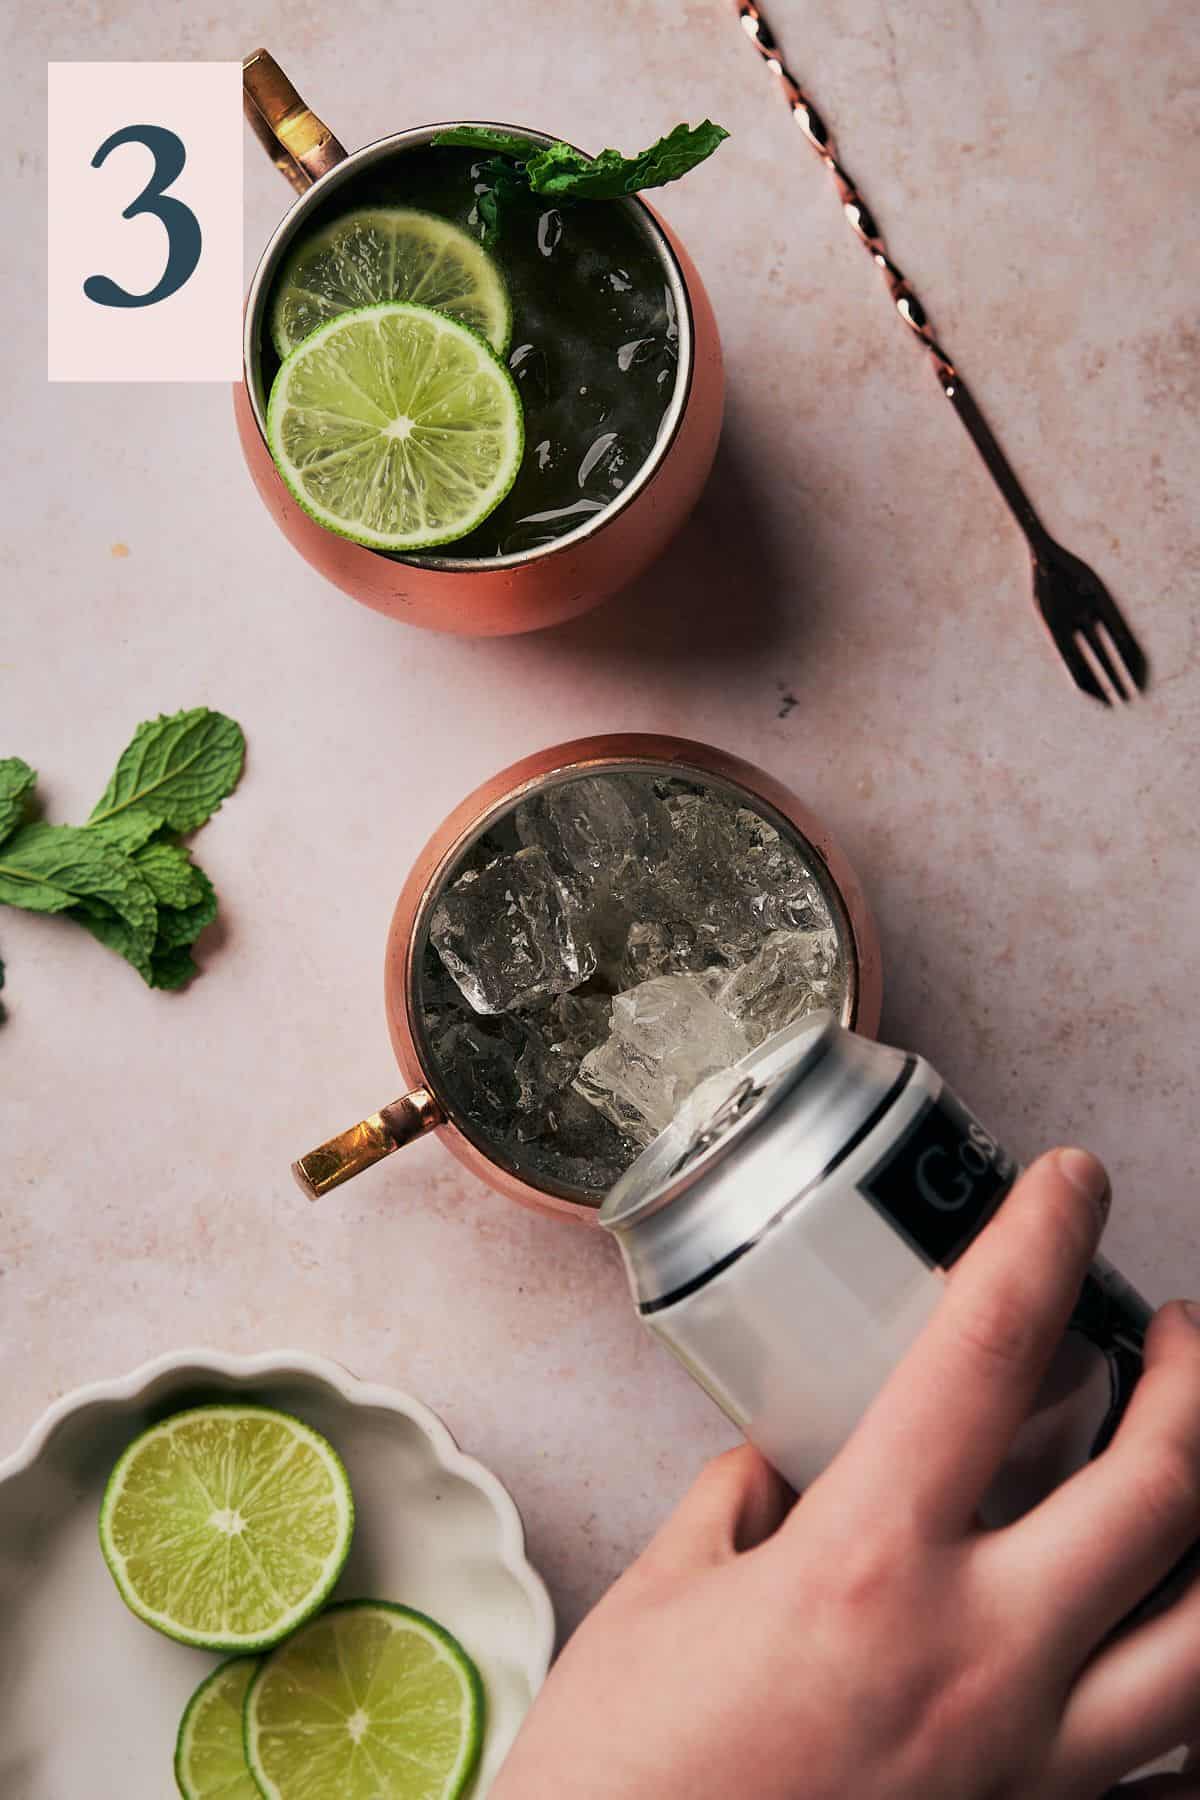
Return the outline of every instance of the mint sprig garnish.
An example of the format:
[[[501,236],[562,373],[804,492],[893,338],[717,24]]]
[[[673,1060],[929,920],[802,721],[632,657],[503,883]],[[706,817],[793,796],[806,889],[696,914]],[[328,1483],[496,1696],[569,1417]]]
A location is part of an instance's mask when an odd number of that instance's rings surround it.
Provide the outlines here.
[[[486,248],[493,249],[501,234],[501,220],[511,212],[514,204],[528,197],[530,190],[522,178],[523,170],[519,164],[498,155],[487,158],[476,170],[480,185],[477,191],[477,212],[483,228],[482,240]]]
[[[709,157],[729,134],[724,128],[706,119],[694,128],[682,123],[641,153],[630,158],[609,147],[592,158],[562,142],[541,145],[526,136],[492,127],[454,127],[437,133],[431,142],[438,146],[457,146],[490,152],[479,173],[487,188],[479,196],[478,208],[486,241],[496,236],[505,204],[522,193],[566,199],[600,200],[617,198],[655,188],[678,179]]]
[[[108,836],[121,831],[132,816],[140,828],[150,816],[177,833],[194,831],[216,811],[240,774],[245,744],[240,726],[224,715],[202,707],[140,724],[130,744],[123,753],[103,795],[90,816],[88,824]]]
[[[590,158],[560,141],[542,150],[525,165],[531,189],[538,194],[593,200],[611,199],[662,186],[682,177],[712,154],[729,133],[707,119],[694,128],[682,123],[637,156],[627,157],[611,147]]]
[[[18,758],[0,760],[0,902],[29,911],[66,914],[130,963],[151,987],[178,988],[198,973],[190,951],[198,935],[216,917],[217,903],[212,885],[175,838],[204,824],[236,785],[242,770],[245,746],[241,727],[222,714],[202,707],[140,724],[86,825],[56,825],[27,819],[37,775]]]
[[[485,126],[457,126],[444,129],[436,133],[432,140],[433,145],[486,150],[505,155],[524,161],[540,152],[544,147],[538,140],[523,134],[513,133],[497,127]]]

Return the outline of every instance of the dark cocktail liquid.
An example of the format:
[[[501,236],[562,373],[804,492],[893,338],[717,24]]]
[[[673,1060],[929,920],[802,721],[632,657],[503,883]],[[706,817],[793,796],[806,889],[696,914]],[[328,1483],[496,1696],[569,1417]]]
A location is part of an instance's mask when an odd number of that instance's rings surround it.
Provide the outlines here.
[[[512,339],[507,359],[521,395],[525,421],[525,453],[512,491],[473,533],[420,558],[422,562],[527,553],[581,526],[618,499],[652,450],[673,395],[677,375],[678,321],[661,260],[629,201],[565,201],[555,204],[530,193],[502,207],[498,238],[491,247],[509,290],[513,313]],[[406,149],[346,185],[310,218],[313,231],[360,205],[398,205],[422,208],[481,236],[478,202],[487,185],[479,151],[425,146]],[[274,350],[263,342],[263,383],[268,389],[279,366]]]

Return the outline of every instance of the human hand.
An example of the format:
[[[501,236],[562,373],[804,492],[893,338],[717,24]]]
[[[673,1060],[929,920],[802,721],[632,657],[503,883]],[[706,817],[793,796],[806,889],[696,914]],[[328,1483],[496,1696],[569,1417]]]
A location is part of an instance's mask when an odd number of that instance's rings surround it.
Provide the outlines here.
[[[552,1673],[492,1791],[492,1800],[936,1800],[1096,1800],[1130,1771],[1195,1736],[1200,1719],[1200,1583],[1163,1612],[1113,1638],[1110,1633],[1200,1537],[1200,1311],[1176,1302],[1158,1314],[1147,1341],[1146,1370],[1111,1446],[1022,1519],[995,1532],[980,1528],[977,1507],[1035,1397],[1095,1251],[1108,1205],[1101,1165],[1080,1151],[1056,1151],[1034,1164],[956,1268],[937,1312],[838,1457],[796,1504],[758,1453],[746,1446],[711,1463],[648,1548],[577,1631]],[[1119,1787],[1120,1800],[1200,1800],[1200,1772]]]

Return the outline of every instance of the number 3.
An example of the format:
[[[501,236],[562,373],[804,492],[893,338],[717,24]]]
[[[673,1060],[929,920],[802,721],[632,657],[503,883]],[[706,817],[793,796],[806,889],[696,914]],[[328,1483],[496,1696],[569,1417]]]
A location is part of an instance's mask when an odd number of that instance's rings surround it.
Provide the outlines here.
[[[187,282],[197,266],[203,242],[199,222],[188,206],[165,191],[179,176],[186,163],[186,149],[178,135],[169,129],[149,124],[124,127],[109,136],[92,157],[92,167],[100,168],[112,150],[126,143],[140,143],[151,151],[156,162],[150,180],[120,216],[130,220],[146,212],[158,218],[167,232],[168,250],[166,265],[157,284],[146,293],[133,295],[105,275],[90,275],[83,284],[86,297],[101,305],[127,308],[149,306],[172,296]]]

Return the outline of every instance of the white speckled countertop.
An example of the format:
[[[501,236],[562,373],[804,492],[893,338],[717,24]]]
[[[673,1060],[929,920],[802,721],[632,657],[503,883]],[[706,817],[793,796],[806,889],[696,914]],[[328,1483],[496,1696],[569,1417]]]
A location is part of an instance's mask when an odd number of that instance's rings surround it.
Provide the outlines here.
[[[1200,174],[1194,13],[1182,0],[976,0],[964,6],[774,0],[773,23],[1052,530],[1100,569],[1145,639],[1157,677],[1145,703],[1107,714],[1075,694],[1031,615],[1024,549],[724,0],[523,0],[516,10],[469,0],[373,5],[39,5],[8,8],[7,308],[0,750],[37,764],[51,817],[81,817],[138,718],[204,701],[243,721],[251,747],[244,785],[199,840],[224,904],[199,981],[183,996],[156,995],[73,925],[0,911],[8,1017],[0,1032],[0,1451],[63,1389],[189,1341],[237,1349],[306,1346],[423,1396],[515,1492],[567,1629],[617,1574],[729,1428],[636,1324],[613,1253],[597,1235],[525,1214],[494,1197],[429,1140],[313,1208],[290,1183],[289,1158],[398,1091],[380,1007],[383,935],[409,861],[448,809],[479,780],[519,755],[582,731],[649,728],[707,739],[768,767],[828,817],[875,900],[885,949],[885,1035],[924,1050],[1021,1156],[1055,1139],[1083,1139],[1107,1158],[1117,1181],[1111,1252],[1155,1300],[1200,1283],[1196,1219],[1197,826],[1200,344],[1192,215]],[[735,134],[711,165],[663,198],[711,288],[729,361],[729,419],[713,483],[682,537],[638,588],[582,622],[528,639],[476,643],[420,634],[352,605],[300,563],[258,505],[236,449],[229,393],[217,387],[49,387],[43,378],[44,62],[48,59],[235,57],[265,42],[348,145],[430,118],[496,116],[631,149],[682,118],[712,114]],[[282,181],[247,144],[247,270],[289,199]]]

